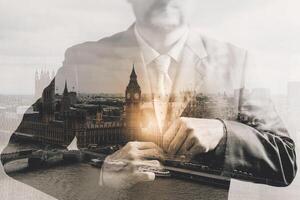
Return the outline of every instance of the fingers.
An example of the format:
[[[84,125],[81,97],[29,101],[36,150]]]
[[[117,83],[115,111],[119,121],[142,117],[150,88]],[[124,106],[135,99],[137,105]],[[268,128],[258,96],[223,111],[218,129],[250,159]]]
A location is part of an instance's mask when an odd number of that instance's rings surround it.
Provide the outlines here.
[[[197,138],[193,135],[192,134],[188,136],[183,146],[183,147],[185,151],[189,151],[197,141]]]
[[[104,163],[103,164],[102,168],[109,171],[113,171],[115,172],[119,171],[124,170],[124,169],[133,171],[134,169],[130,163],[128,161],[124,160],[117,160],[105,159]]]
[[[168,151],[169,146],[172,141],[174,138],[179,129],[181,124],[181,120],[179,119],[177,119],[177,121],[176,119],[165,133],[163,137],[163,149],[166,151]]]
[[[152,149],[160,149],[160,147],[158,147],[155,143],[151,142],[135,142],[136,146],[139,150]]]
[[[169,154],[174,155],[176,154],[181,147],[182,145],[185,141],[188,135],[191,130],[192,129],[187,128],[186,124],[184,123],[182,123],[179,130],[175,136],[175,138],[174,138],[169,146],[168,151]]]
[[[102,166],[100,174],[99,185],[117,189],[127,189],[131,187],[140,182],[143,182],[152,181],[156,178],[154,172],[148,171],[147,170],[147,166],[150,167],[155,167],[160,168],[160,165],[158,161],[141,161],[135,160],[126,162],[125,161],[126,165],[120,166],[120,169],[113,168],[113,170],[110,165],[106,167]],[[119,165],[120,161],[107,161],[112,163],[113,164]],[[104,163],[105,166],[108,163]]]
[[[152,172],[137,172],[136,171],[135,176],[136,180],[135,178],[136,183],[140,182],[144,182],[153,181],[155,180],[155,174]]]
[[[135,170],[139,168],[138,167],[142,166],[146,166],[151,167],[161,168],[162,166],[158,160],[138,160],[136,161],[131,161],[131,165],[134,166]]]
[[[148,159],[163,160],[164,158],[164,153],[162,149],[155,144],[151,142],[128,142],[125,147],[121,149],[121,150],[115,157],[114,155],[114,159],[134,160],[143,160]]]
[[[185,153],[187,157],[192,158],[195,156],[205,152],[207,152],[206,148],[205,148],[201,145],[199,143],[195,143],[190,150]]]
[[[155,178],[155,173],[153,172],[144,171],[143,169],[146,165],[146,167],[150,167],[161,168],[161,165],[159,161],[155,160],[147,161],[148,160],[141,161],[143,160],[138,161],[132,161],[131,163],[132,167],[133,165],[135,170],[134,174],[134,178],[136,183],[140,182],[153,181]],[[146,169],[147,171],[147,168]]]
[[[165,156],[164,155],[164,154],[162,150],[154,149],[147,149],[143,150],[140,150],[139,153],[139,159],[144,159],[159,160],[163,161]]]
[[[186,155],[187,152],[190,151],[191,148],[196,144],[197,140],[197,138],[193,135],[195,134],[189,134],[186,139],[182,146],[181,147],[178,153],[180,155]]]
[[[128,142],[126,145],[127,148],[134,148],[139,150],[150,149],[160,149],[160,147],[158,147],[155,143],[151,142],[139,142],[135,141],[133,142]]]

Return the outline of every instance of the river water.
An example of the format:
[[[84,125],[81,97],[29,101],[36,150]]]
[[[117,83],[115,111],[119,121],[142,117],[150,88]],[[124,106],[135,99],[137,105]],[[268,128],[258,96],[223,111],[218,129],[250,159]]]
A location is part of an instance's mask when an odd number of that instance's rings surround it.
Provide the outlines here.
[[[81,163],[71,165],[54,167],[54,168],[44,170],[12,172],[8,175],[19,181],[29,185],[61,200],[129,200],[133,199],[142,200],[170,200],[191,200],[195,199],[204,200],[218,200],[227,199],[228,194],[227,190],[190,181],[170,178],[157,178],[154,182],[141,183],[128,190],[119,191],[113,190],[107,188],[99,187],[98,184],[100,169],[91,166],[85,163]],[[8,171],[14,171],[17,169],[25,168],[27,165],[27,159],[12,162],[5,165],[5,169]],[[6,152],[12,152],[21,149],[26,149],[33,146],[28,144],[27,145],[13,144],[6,149]]]

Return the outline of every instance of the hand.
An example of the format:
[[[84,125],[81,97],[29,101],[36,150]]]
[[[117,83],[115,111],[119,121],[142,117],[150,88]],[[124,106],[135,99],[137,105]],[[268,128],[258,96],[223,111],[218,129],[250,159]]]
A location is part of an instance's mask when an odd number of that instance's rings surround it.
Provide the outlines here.
[[[124,189],[129,188],[136,184],[140,182],[151,181],[155,180],[155,174],[152,172],[146,172],[140,169],[144,166],[159,168],[158,169],[162,168],[159,161],[163,159],[163,152],[158,146],[153,143],[147,142],[128,142],[123,148],[111,155],[106,158],[102,167],[101,171],[99,184],[102,186],[107,186],[113,188],[120,189]]]
[[[165,133],[163,137],[163,148],[168,154],[173,155],[183,155],[191,159],[196,155],[203,153],[206,153],[215,149],[223,137],[224,136],[223,123],[218,120],[212,119],[188,118],[183,117],[176,120],[169,128]]]

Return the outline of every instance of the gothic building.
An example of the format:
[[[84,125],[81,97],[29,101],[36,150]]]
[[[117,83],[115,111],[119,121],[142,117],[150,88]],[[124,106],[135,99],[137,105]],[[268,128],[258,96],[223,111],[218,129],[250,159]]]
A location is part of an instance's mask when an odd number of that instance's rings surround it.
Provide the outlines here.
[[[55,72],[54,74],[54,70],[50,76],[50,72],[47,70],[41,70],[40,73],[37,70],[35,73],[35,87],[34,96],[36,99],[41,97],[42,94],[45,87],[47,87],[49,83],[50,83],[53,78],[54,80]]]
[[[126,89],[125,96],[126,100],[125,101],[125,112],[126,126],[128,134],[129,140],[137,140],[140,132],[141,108],[141,90],[139,85],[137,81],[137,76],[135,72],[134,65],[130,76],[130,80],[128,85]]]
[[[42,122],[47,123],[54,120],[55,118],[55,79],[53,79],[48,87],[45,88],[43,92],[39,107],[39,111],[42,119]]]
[[[68,82],[65,82],[65,86],[62,96],[60,107],[60,112],[63,113],[70,110],[71,106],[71,100],[69,94],[67,83]]]
[[[33,106],[35,113],[25,114],[22,122],[16,132],[24,133],[32,135],[32,138],[40,142],[67,146],[72,140],[76,136],[78,140],[78,147],[86,147],[91,144],[103,145],[108,144],[119,144],[133,140],[137,140],[140,133],[141,106],[142,102],[141,93],[141,89],[138,83],[134,67],[133,68],[130,77],[129,83],[126,89],[122,104],[118,107],[121,112],[119,120],[117,121],[113,113],[109,116],[105,116],[109,120],[103,120],[104,116],[108,112],[101,107],[103,106],[92,103],[80,102],[76,92],[69,91],[67,82],[65,82],[65,87],[62,95],[58,94],[55,94],[55,79],[44,89],[42,96]]]

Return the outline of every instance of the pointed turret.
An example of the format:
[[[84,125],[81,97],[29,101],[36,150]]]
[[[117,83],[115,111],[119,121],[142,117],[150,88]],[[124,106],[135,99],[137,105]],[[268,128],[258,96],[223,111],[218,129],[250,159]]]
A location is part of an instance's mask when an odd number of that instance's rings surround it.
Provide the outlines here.
[[[133,66],[132,71],[130,77],[132,79],[136,79],[137,77],[135,70],[135,67],[133,63]]]
[[[52,70],[51,78],[53,79],[55,76],[55,72],[56,71]]]
[[[71,105],[70,95],[69,94],[68,90],[67,81],[65,81],[65,87],[64,89],[62,98],[61,103],[61,112],[64,112],[69,110]]]
[[[65,85],[63,93],[64,96],[68,94],[69,93],[68,90],[67,81],[65,81]]]
[[[126,90],[126,93],[131,92],[136,92],[140,93],[140,87],[137,80],[137,75],[135,71],[135,67],[133,63],[132,73],[131,71],[130,80]]]

